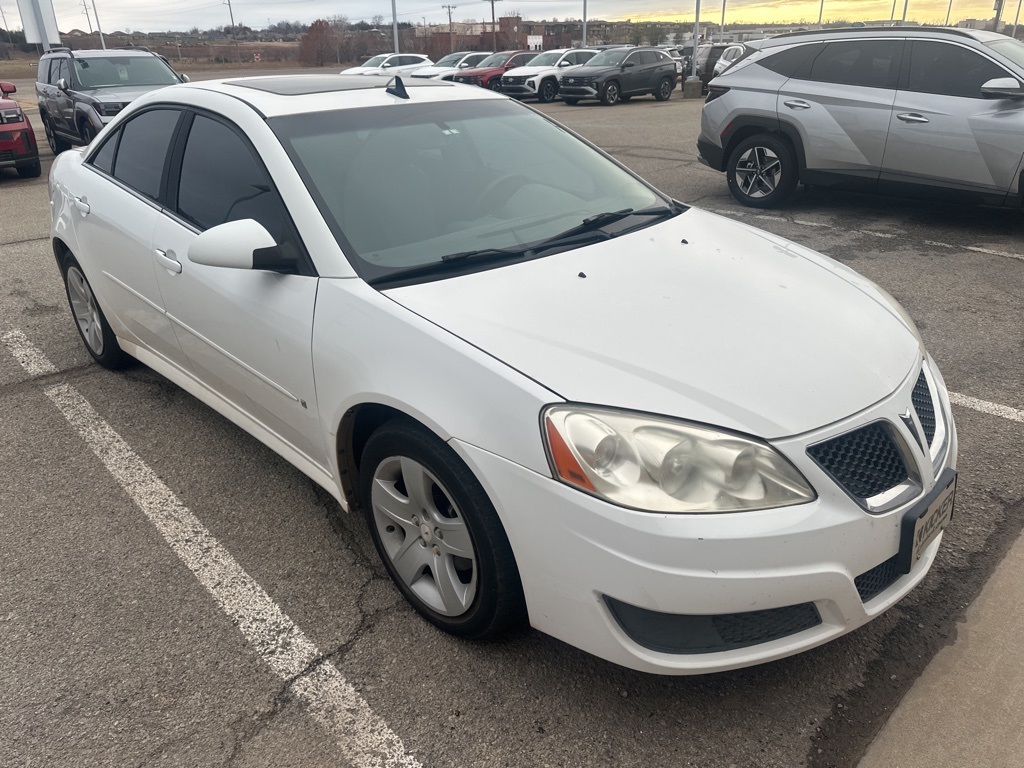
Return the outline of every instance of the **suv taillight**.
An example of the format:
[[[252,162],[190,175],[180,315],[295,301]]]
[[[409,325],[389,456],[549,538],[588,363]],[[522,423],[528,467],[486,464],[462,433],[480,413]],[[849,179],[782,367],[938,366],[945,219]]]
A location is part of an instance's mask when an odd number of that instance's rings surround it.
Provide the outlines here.
[[[728,87],[719,86],[715,86],[709,86],[708,93],[705,103],[708,103],[730,90]]]

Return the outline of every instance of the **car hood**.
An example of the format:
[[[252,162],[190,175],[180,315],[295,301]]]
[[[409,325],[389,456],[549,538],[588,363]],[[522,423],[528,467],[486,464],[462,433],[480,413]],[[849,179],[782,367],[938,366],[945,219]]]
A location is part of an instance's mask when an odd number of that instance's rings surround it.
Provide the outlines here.
[[[434,77],[457,73],[461,71],[458,67],[447,67],[429,66],[413,70],[411,74],[418,77]]]
[[[692,208],[674,219],[598,244],[531,261],[454,278],[388,290],[387,296],[554,391],[566,400],[618,407],[690,419],[771,439],[800,434],[846,418],[893,393],[924,354],[917,335],[879,288],[843,265],[803,247],[739,223]]]
[[[556,66],[533,66],[525,65],[508,71],[506,74],[513,76],[524,76],[529,77],[544,74],[563,72],[574,67],[566,67],[560,68]]]
[[[143,95],[152,91],[171,86],[156,85],[158,86],[149,85],[147,86],[130,86],[108,87],[93,89],[84,89],[79,92],[100,102],[130,102]]]

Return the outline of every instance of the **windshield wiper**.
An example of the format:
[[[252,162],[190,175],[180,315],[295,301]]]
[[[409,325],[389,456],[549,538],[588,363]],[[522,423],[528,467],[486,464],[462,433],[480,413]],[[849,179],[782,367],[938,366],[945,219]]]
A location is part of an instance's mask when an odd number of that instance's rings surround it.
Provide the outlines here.
[[[502,249],[496,248],[485,248],[444,255],[440,258],[442,262],[446,262],[489,260],[499,260],[503,258],[520,258],[526,253],[525,249],[515,248]]]
[[[580,234],[602,234],[606,240],[623,232],[609,233],[602,230],[605,226],[630,217],[659,217],[668,218],[682,212],[683,208],[674,205],[638,210],[630,208],[600,213],[584,219],[580,224],[533,246],[530,251],[535,252],[573,242]]]

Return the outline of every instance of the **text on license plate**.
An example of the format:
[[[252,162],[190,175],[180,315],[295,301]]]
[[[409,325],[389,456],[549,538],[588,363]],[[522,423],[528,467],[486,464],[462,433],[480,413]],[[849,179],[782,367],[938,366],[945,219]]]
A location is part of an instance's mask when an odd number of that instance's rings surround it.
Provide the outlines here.
[[[936,537],[950,522],[953,512],[957,476],[954,470],[945,470],[936,486],[939,490],[933,492],[923,505],[910,510],[902,520],[901,541],[899,557],[900,570],[905,573],[909,571]]]

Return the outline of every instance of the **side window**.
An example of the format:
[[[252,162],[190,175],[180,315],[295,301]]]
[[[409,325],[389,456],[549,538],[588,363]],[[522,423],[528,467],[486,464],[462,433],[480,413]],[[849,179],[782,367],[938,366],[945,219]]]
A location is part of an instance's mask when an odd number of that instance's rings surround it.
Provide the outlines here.
[[[115,134],[106,139],[101,147],[92,157],[88,162],[92,165],[108,174],[112,174],[113,162],[118,139],[121,131],[117,131]]]
[[[180,110],[166,109],[154,109],[142,113],[133,118],[122,127],[113,168],[113,177],[154,200],[160,196],[165,161],[173,134],[181,114]]]
[[[49,83],[49,72],[50,60],[44,58],[40,60],[38,67],[37,78],[37,82],[44,83]]]
[[[56,74],[52,82],[56,85],[62,78],[69,86],[72,84],[68,59],[65,57],[60,57],[57,61],[58,66],[57,69]]]
[[[821,44],[806,44],[794,46],[770,55],[757,62],[757,64],[785,77],[791,77],[798,76],[798,73],[813,56],[821,50]]]
[[[895,89],[903,42],[899,40],[887,41],[860,40],[829,43],[812,64],[809,79],[817,81],[858,86]]]
[[[512,61],[515,66],[522,66],[526,64],[533,58],[534,58],[535,54],[532,53],[528,54],[520,54],[514,57]]]
[[[631,63],[635,66],[639,66],[642,62],[642,58],[639,52],[635,52],[628,55],[623,61],[623,65]]]
[[[587,51],[583,52],[576,52],[576,63],[582,64],[590,60],[590,59],[597,54],[594,52]]]
[[[961,46],[942,42],[916,41],[912,44],[907,88],[911,91],[972,98],[982,98],[981,86],[990,79],[1011,76],[1003,68],[977,53]]]
[[[178,191],[177,212],[203,230],[226,222],[252,218],[263,225],[279,244],[296,241],[289,216],[263,165],[237,133],[225,124],[197,114],[190,129],[182,161]]]

